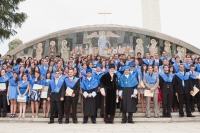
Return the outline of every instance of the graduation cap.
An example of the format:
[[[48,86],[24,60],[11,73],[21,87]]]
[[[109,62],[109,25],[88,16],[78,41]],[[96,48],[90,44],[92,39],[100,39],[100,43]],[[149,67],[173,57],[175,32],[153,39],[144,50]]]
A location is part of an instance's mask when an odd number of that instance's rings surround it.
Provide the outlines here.
[[[130,66],[124,66],[122,70],[125,71],[126,69],[130,70]]]
[[[98,63],[96,65],[96,69],[98,67],[102,68],[102,64]]]
[[[88,72],[92,73],[92,69],[88,68],[87,70],[86,68],[86,73],[90,73]]]
[[[129,62],[128,66],[129,66],[132,67],[130,66],[135,67],[135,63],[133,62]]]

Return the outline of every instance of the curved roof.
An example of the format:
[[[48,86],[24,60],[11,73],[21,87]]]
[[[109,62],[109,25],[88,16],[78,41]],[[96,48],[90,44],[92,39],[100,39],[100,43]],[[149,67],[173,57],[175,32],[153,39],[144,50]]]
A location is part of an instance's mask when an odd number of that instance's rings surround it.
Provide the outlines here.
[[[60,36],[72,33],[88,31],[106,30],[117,31],[127,31],[142,34],[165,40],[167,40],[171,42],[186,48],[195,53],[200,53],[200,49],[190,44],[178,39],[165,34],[154,31],[149,30],[142,28],[135,27],[122,25],[117,25],[108,24],[104,25],[91,25],[83,26],[62,30],[48,34],[44,36],[40,37],[28,42],[23,45],[22,45],[7,53],[6,55],[14,55],[24,49],[31,46],[46,40],[51,38]]]

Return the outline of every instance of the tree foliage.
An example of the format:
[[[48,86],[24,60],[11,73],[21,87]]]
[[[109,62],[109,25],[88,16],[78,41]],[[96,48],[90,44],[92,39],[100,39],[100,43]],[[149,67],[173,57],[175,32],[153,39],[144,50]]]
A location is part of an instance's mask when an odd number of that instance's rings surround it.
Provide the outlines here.
[[[26,0],[0,0],[0,42],[2,42],[6,39],[7,39],[11,38],[9,37],[14,35],[18,32],[14,29],[19,28],[20,28],[27,18],[27,15],[25,13],[21,12],[19,12],[19,7],[18,7],[21,1],[22,2]]]
[[[10,51],[18,47],[18,46],[23,44],[23,42],[19,39],[15,39],[13,40],[10,42],[9,42],[8,46],[9,44],[9,51]]]

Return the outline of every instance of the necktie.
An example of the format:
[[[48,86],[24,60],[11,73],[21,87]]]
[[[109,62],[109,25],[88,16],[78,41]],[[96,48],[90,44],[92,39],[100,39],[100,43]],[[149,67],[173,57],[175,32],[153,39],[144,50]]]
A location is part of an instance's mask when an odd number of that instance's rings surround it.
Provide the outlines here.
[[[184,79],[182,80],[182,85],[183,85],[183,87],[186,85],[184,84]],[[182,73],[183,75],[184,76],[184,73]],[[183,77],[184,78],[184,77]]]
[[[70,84],[72,81],[72,79],[70,79]]]

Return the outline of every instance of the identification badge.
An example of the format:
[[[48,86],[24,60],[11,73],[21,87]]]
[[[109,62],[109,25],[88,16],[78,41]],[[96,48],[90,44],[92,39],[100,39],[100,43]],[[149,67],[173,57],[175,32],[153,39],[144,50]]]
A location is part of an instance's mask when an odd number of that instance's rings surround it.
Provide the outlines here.
[[[88,85],[89,87],[91,86],[89,85]]]
[[[59,88],[56,88],[55,91],[58,92],[59,90]]]

